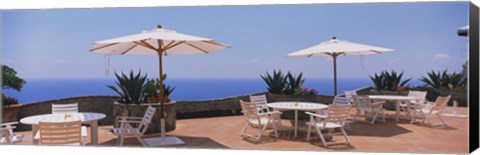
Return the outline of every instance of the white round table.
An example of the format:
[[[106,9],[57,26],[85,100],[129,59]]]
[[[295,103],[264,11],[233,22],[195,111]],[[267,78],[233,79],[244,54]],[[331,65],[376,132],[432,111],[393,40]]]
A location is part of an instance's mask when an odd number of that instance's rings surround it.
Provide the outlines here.
[[[327,105],[320,103],[299,102],[298,102],[271,102],[273,103],[268,103],[267,106],[272,108],[275,110],[283,111],[288,110],[293,110],[295,111],[294,132],[294,137],[297,137],[298,123],[298,110],[307,111],[311,111],[316,112],[328,108],[328,105]]]
[[[85,112],[79,112],[77,113],[67,113],[71,116],[70,117],[66,117],[66,113],[50,114],[36,115],[23,118],[20,121],[21,123],[26,124],[32,125],[32,140],[34,143],[35,134],[38,132],[39,128],[39,122],[67,122],[80,120],[83,124],[90,124],[91,130],[91,140],[92,144],[98,144],[98,120],[102,119],[106,117],[106,115],[101,113]]]
[[[400,113],[400,106],[401,102],[407,102],[408,106],[410,106],[408,101],[417,100],[417,98],[409,96],[405,96],[391,95],[369,95],[368,97],[373,100],[390,101],[395,101],[396,109],[396,119],[397,123],[399,121]]]

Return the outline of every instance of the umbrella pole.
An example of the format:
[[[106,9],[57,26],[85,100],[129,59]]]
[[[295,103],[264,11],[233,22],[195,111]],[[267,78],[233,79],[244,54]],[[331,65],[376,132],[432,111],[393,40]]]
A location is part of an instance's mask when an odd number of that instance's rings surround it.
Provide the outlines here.
[[[338,55],[339,54],[333,53],[335,54],[332,54],[333,61],[334,73],[334,96],[338,95],[337,94],[337,80],[336,76],[337,72],[336,65],[336,59]]]
[[[161,136],[162,138],[165,137],[165,124],[164,111],[163,94],[164,94],[163,87],[163,81],[162,77],[163,73],[163,68],[162,63],[163,65],[162,56],[163,50],[160,45],[158,50],[159,58],[159,85],[160,89],[159,96],[159,101],[161,105],[160,113],[161,123]]]

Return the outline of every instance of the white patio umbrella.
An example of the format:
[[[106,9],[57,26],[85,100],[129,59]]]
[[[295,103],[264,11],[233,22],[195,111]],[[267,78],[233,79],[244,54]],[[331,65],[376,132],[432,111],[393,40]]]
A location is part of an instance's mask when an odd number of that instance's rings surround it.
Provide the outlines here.
[[[162,29],[161,25],[158,25],[157,28],[149,31],[144,31],[140,33],[117,38],[94,42],[91,50],[89,51],[100,53],[107,55],[156,55],[159,59],[159,68],[160,90],[159,97],[161,104],[161,130],[162,140],[165,136],[164,104],[163,101],[163,81],[161,77],[163,76],[162,60],[163,56],[198,54],[207,54],[216,51],[231,47],[229,46],[218,43],[211,39],[178,33],[172,30]]]
[[[380,54],[384,52],[393,51],[393,49],[372,46],[354,43],[347,41],[341,40],[337,40],[335,36],[331,40],[323,42],[317,45],[295,52],[289,54],[286,56],[293,57],[301,57],[324,56],[330,56],[333,58],[334,76],[334,95],[337,95],[337,90],[336,69],[336,60],[337,56],[344,55],[350,55],[361,56],[373,54]]]

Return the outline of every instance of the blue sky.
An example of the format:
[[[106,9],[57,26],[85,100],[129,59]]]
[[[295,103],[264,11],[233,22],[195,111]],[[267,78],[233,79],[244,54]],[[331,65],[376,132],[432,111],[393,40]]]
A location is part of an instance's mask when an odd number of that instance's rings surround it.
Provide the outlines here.
[[[26,10],[2,11],[2,56],[1,61],[17,70],[19,76],[29,79],[38,78],[113,78],[113,71],[124,71],[141,69],[152,77],[158,77],[158,58],[153,56],[112,56],[110,67],[112,71],[110,77],[105,76],[105,59],[103,55],[89,52],[93,42],[128,35],[155,28],[156,24],[162,24],[164,28],[187,34],[209,38],[233,47],[216,53],[182,56],[173,56],[164,58],[164,69],[170,78],[259,78],[260,74],[277,69],[296,73],[303,72],[306,78],[332,78],[332,60],[327,57],[295,58],[285,57],[289,53],[306,48],[327,40],[334,36],[342,40],[395,49],[395,52],[377,55],[370,55],[363,58],[352,56],[342,56],[337,59],[338,78],[365,78],[382,70],[390,70],[405,71],[405,76],[418,78],[431,70],[442,70],[461,71],[461,66],[467,59],[467,37],[458,37],[455,30],[468,24],[468,2],[430,2],[426,3],[387,3],[351,4],[282,5],[240,6],[182,7],[83,9]]]

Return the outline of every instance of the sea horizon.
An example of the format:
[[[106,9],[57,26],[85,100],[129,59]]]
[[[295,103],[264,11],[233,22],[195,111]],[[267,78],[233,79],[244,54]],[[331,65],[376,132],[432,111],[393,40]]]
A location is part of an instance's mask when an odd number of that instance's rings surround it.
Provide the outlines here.
[[[64,98],[84,96],[96,96],[100,95],[113,96],[118,96],[115,92],[107,87],[107,85],[112,85],[116,86],[114,78],[28,78],[26,83],[20,92],[12,90],[2,90],[7,95],[16,98],[22,104],[27,104],[44,101]],[[166,80],[166,84],[176,88],[170,96],[171,99],[179,101],[192,100],[206,100],[223,98],[264,92],[268,92],[266,83],[260,78],[170,78]],[[317,90],[319,95],[333,95],[333,79],[329,78],[309,78],[304,81],[303,88],[313,89]],[[368,78],[343,78],[337,79],[338,89],[337,94],[342,94],[344,91],[353,90],[368,86],[373,86],[373,82]],[[408,84],[416,86],[423,84],[419,79],[412,79]]]

